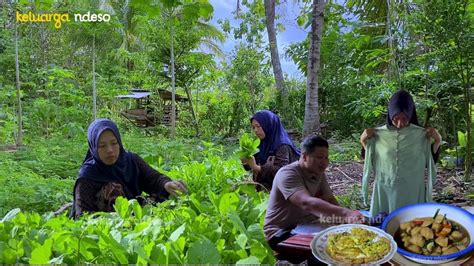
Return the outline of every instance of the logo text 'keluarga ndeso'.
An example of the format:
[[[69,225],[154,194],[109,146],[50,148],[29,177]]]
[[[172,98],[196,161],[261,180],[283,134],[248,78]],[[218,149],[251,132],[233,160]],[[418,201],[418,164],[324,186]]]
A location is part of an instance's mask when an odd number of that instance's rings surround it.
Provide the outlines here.
[[[44,13],[36,14],[31,12],[25,13],[21,13],[17,11],[16,14],[16,21],[24,23],[30,22],[31,23],[35,23],[54,22],[54,27],[57,29],[61,28],[62,23],[66,23],[71,21],[68,13]],[[110,14],[97,14],[88,12],[80,15],[80,13],[73,14],[74,20],[76,22],[110,22]]]

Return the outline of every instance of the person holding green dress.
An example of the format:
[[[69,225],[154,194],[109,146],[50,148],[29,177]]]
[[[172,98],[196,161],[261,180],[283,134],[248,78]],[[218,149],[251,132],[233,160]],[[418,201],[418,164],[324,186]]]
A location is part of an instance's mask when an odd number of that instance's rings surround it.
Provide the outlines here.
[[[368,201],[369,178],[374,171],[375,179],[370,208],[370,215],[374,217],[381,212],[389,213],[400,207],[411,204],[432,201],[432,191],[436,176],[435,160],[437,160],[441,143],[441,136],[435,128],[423,128],[418,123],[415,106],[412,96],[406,90],[399,90],[391,97],[388,107],[387,124],[381,127],[365,129],[360,138],[360,142],[366,151],[362,184],[362,194],[365,204]],[[428,177],[425,183],[425,172],[426,168]]]

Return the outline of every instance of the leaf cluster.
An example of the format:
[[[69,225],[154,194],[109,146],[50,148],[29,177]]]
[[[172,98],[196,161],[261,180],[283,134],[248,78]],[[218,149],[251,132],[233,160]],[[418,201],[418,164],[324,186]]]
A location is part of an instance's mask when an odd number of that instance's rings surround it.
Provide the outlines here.
[[[253,156],[255,154],[259,152],[260,139],[256,138],[254,138],[250,135],[246,133],[242,134],[239,140],[240,148],[236,151],[237,155],[241,158],[249,158]]]
[[[248,263],[256,264],[265,263],[274,263],[274,257],[263,236],[262,224],[266,206],[265,197],[255,192],[253,188],[242,187],[235,191],[219,194],[209,191],[205,192],[205,196],[193,193],[177,199],[169,200],[157,206],[148,205],[141,207],[136,200],[117,199],[114,207],[116,212],[87,214],[75,221],[68,218],[64,215],[55,217],[49,214],[41,215],[13,209],[0,222],[0,263],[28,263],[32,264],[63,263],[71,264],[82,263],[159,264]]]

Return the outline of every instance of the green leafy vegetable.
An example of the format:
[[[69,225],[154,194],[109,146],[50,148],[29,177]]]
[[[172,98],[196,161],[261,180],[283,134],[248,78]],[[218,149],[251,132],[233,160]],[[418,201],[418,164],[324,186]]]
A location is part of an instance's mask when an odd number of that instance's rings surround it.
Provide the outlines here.
[[[239,141],[240,147],[237,151],[238,156],[241,158],[249,158],[259,151],[258,147],[260,144],[260,139],[256,138],[255,140],[250,134],[245,133],[240,137]]]

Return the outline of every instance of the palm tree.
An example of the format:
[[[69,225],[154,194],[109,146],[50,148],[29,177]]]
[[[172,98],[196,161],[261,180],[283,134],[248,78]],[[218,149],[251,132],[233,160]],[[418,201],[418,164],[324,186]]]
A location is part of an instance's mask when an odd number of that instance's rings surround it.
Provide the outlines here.
[[[96,76],[97,46],[101,46],[111,37],[107,33],[108,27],[110,27],[108,23],[96,23],[91,26],[84,24],[75,24],[74,26],[76,27],[70,36],[72,44],[79,48],[82,47],[89,47],[90,49],[92,61],[91,63],[92,73],[92,77],[93,119],[95,120],[97,117],[97,99]],[[95,1],[92,8],[104,11],[108,10],[103,0],[99,1]],[[81,3],[77,3],[77,8],[87,8],[88,10],[92,7],[85,5],[81,5]]]
[[[288,93],[285,87],[283,74],[280,61],[277,42],[275,26],[275,0],[264,0],[265,13],[266,19],[266,26],[268,35],[271,57],[272,65],[277,89],[280,94],[283,112],[283,114],[286,114],[287,109]]]
[[[320,67],[320,52],[322,35],[323,31],[324,18],[325,0],[313,0],[311,26],[310,43],[308,63],[306,96],[305,105],[305,111],[303,132],[303,136],[307,136],[315,132],[320,132],[320,120],[318,98],[318,82]]]
[[[165,19],[169,22],[170,44],[169,48],[170,52],[170,63],[172,93],[171,128],[171,137],[175,138],[176,118],[176,91],[175,50],[174,43],[176,26],[178,26],[180,21],[194,21],[193,28],[189,31],[199,31],[206,34],[201,35],[198,43],[206,47],[215,52],[219,55],[223,54],[215,43],[214,41],[217,40],[223,41],[224,37],[222,33],[212,26],[203,22],[201,18],[209,18],[212,13],[212,6],[206,1],[202,1],[184,4],[177,2],[168,3],[170,2],[163,3],[164,7],[162,14]],[[191,111],[196,125],[197,126],[197,119],[192,104],[192,100],[189,99]],[[187,90],[186,92],[189,98],[191,94]],[[188,49],[192,49],[195,47],[188,47]],[[197,134],[200,134],[197,127]],[[183,88],[187,89],[187,85]]]
[[[402,20],[393,20],[396,16],[396,6],[401,4],[401,0],[387,0],[383,1],[363,0],[355,0],[349,2],[348,7],[367,25],[363,29],[364,33],[372,38],[376,37],[385,36],[387,40],[387,43],[376,42],[371,44],[371,48],[387,48],[390,55],[388,64],[381,64],[382,69],[379,70],[385,72],[389,80],[398,82],[399,86],[401,86],[400,76],[397,59],[397,46],[393,32],[394,32],[393,28],[398,29],[402,28]]]
[[[140,22],[137,15],[138,15],[139,10],[133,5],[131,0],[99,0],[99,8],[107,12],[115,15],[121,25],[117,29],[122,39],[121,44],[114,55],[115,59],[126,65],[127,70],[130,71],[134,70],[135,64],[133,58],[133,54],[138,51],[142,50],[144,46],[140,39],[139,32]],[[151,12],[155,8],[150,4],[147,4],[139,6],[144,8],[143,12]]]

